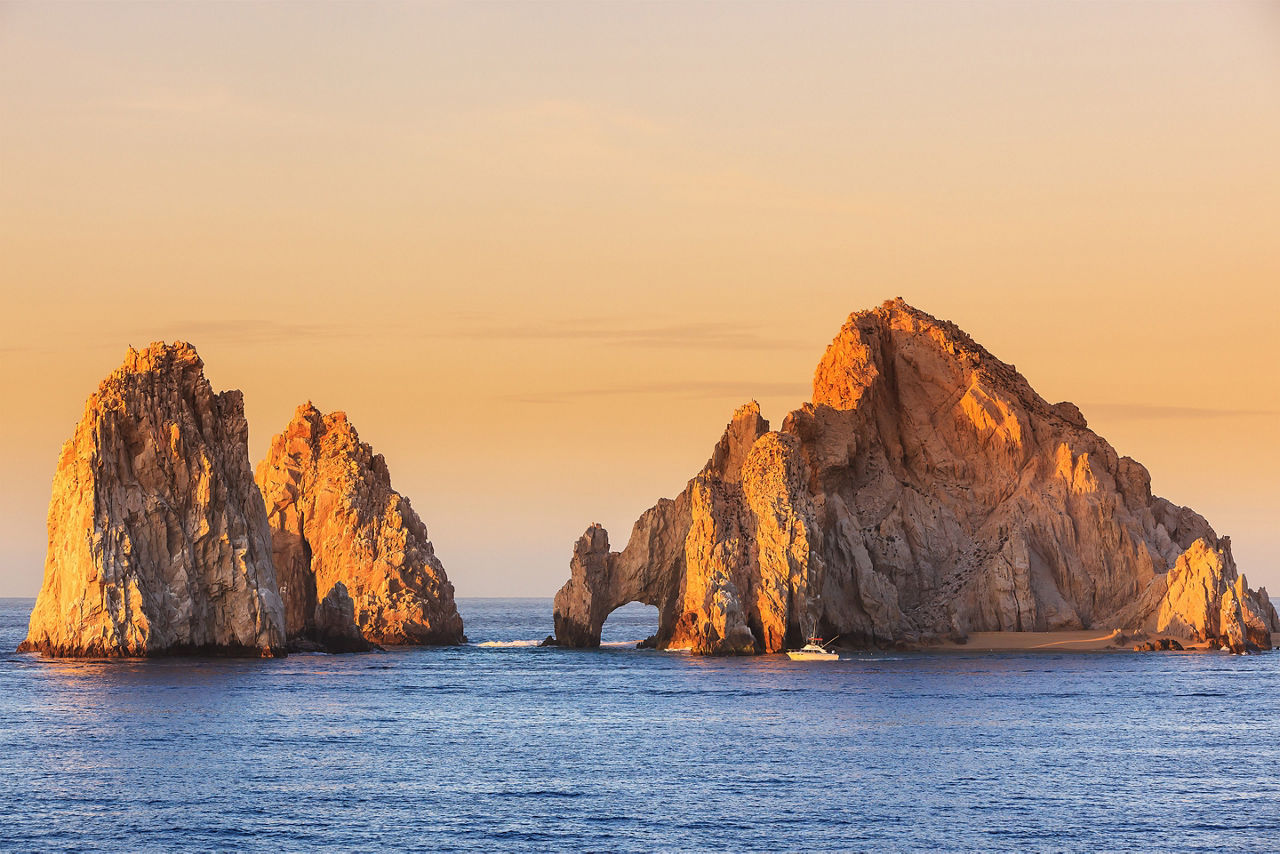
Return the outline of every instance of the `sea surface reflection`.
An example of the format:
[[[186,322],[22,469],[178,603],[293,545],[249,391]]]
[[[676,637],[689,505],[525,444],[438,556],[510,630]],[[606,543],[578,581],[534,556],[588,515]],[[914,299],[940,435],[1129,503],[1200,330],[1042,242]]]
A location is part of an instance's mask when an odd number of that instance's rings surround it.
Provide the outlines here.
[[[784,658],[718,659],[617,647],[589,653],[532,646],[550,631],[550,600],[460,600],[471,645],[352,656],[301,655],[279,660],[52,661],[13,653],[0,658],[0,848],[43,850],[570,849],[823,849],[1274,850],[1280,835],[1280,728],[1273,698],[1280,695],[1280,654],[1240,658],[1214,654],[847,654],[839,663],[793,663]],[[631,605],[609,619],[606,642],[635,641],[652,632],[652,612]],[[0,600],[0,645],[11,651],[22,637],[32,600]]]

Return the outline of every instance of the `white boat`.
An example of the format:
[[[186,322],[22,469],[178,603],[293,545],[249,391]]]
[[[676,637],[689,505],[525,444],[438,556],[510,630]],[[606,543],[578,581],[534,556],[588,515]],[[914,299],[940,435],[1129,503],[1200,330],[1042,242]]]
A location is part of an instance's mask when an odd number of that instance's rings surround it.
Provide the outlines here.
[[[799,650],[788,650],[786,653],[789,659],[796,661],[834,661],[839,660],[839,656],[836,652],[826,649],[822,642],[821,638],[811,637],[806,645]]]

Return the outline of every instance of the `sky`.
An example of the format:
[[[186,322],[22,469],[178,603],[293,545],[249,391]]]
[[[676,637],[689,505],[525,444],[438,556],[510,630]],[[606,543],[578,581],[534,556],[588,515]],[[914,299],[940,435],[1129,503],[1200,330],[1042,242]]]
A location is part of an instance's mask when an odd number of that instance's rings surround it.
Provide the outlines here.
[[[1227,535],[1249,582],[1280,586],[1280,7],[1273,3],[628,3],[0,3],[0,596],[35,596],[42,576],[46,511],[56,458],[98,382],[122,362],[127,346],[182,339],[197,345],[214,388],[244,390],[254,466],[302,401],[345,412],[422,516],[459,596],[550,596],[567,577],[572,544],[590,522],[603,522],[620,549],[635,518],[661,496],[674,496],[705,461],[736,405],[756,398],[774,426],[809,396],[813,367],[847,315],[896,296],[960,326],[1023,373],[1046,399],[1077,402],[1096,431],[1149,468],[1156,493],[1195,508]]]

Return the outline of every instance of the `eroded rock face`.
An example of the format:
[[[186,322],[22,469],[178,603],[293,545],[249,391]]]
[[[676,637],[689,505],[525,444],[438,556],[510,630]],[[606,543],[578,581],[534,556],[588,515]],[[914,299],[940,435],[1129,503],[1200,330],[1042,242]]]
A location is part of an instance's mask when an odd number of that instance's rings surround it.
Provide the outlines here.
[[[567,645],[594,646],[607,613],[633,599],[659,606],[658,646],[714,653],[775,652],[812,630],[854,644],[883,644],[977,631],[1056,630],[1107,627],[1166,631],[1190,638],[1221,637],[1266,647],[1278,619],[1265,593],[1250,592],[1231,559],[1229,544],[1198,514],[1152,495],[1147,471],[1090,430],[1077,406],[1045,402],[1013,367],[998,360],[951,323],[941,322],[899,300],[850,316],[815,371],[813,400],[787,416],[780,432],[770,432],[754,404],[738,411],[706,467],[675,501],[662,501],[640,518],[624,551],[610,554],[604,529],[592,528],[576,550],[570,580],[555,598],[557,639]]]
[[[309,403],[300,407],[285,431],[274,438],[268,456],[258,467],[257,480],[266,503],[290,638],[314,636],[317,630],[317,605],[324,602],[339,583],[353,602],[354,622],[365,639],[380,644],[451,644],[463,641],[463,627],[454,602],[453,590],[428,538],[426,528],[406,499],[392,488],[385,460],[362,442],[342,411],[323,415]]]
[[[44,581],[21,650],[60,656],[148,656],[181,653],[274,655],[285,649],[284,618],[271,559],[271,539],[261,498],[249,468],[243,401],[239,390],[214,394],[191,345],[157,343],[140,353],[130,349],[124,364],[91,395],[73,437],[62,447],[48,515],[49,540]]]

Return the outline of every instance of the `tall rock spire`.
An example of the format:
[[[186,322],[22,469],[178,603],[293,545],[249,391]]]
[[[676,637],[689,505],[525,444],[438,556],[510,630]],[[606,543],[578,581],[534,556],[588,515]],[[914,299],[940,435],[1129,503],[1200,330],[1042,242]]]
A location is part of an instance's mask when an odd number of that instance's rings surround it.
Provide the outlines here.
[[[140,352],[130,349],[123,366],[108,377],[88,400],[83,417],[60,454],[48,516],[48,547],[43,584],[30,620],[29,634],[19,649],[59,656],[146,656],[190,652],[272,655],[284,652],[284,617],[271,558],[271,539],[262,502],[248,463],[247,428],[240,391],[213,393],[194,347],[181,342],[170,345],[157,343]]]

